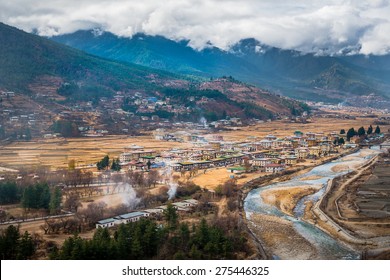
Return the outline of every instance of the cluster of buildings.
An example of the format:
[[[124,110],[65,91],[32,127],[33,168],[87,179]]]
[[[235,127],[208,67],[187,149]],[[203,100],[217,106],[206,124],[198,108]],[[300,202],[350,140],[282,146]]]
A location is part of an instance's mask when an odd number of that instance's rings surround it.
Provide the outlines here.
[[[121,224],[125,224],[134,222],[138,221],[142,218],[154,217],[163,213],[166,208],[167,210],[167,205],[163,205],[157,207],[140,211],[135,211],[113,217],[98,221],[96,224],[96,228],[104,228],[116,226]],[[194,199],[189,199],[178,202],[173,202],[172,205],[177,211],[186,212],[190,211],[194,207],[198,204],[198,201]]]
[[[238,165],[245,166],[245,171],[254,170],[270,173],[275,173],[283,170],[307,159],[316,159],[333,153],[337,153],[337,149],[333,143],[338,140],[339,136],[336,132],[328,134],[295,131],[294,135],[286,137],[280,138],[273,135],[268,135],[262,139],[258,139],[253,137],[243,142],[230,142],[224,141],[222,136],[215,136],[207,141],[206,137],[193,135],[190,134],[183,136],[183,140],[192,142],[194,147],[187,149],[175,149],[159,152],[134,145],[126,148],[125,152],[120,155],[120,160],[122,167],[134,170],[146,170],[152,168],[156,168],[170,166],[173,170],[178,172],[205,169],[216,167],[225,167]],[[240,173],[243,169],[229,169],[233,173]]]

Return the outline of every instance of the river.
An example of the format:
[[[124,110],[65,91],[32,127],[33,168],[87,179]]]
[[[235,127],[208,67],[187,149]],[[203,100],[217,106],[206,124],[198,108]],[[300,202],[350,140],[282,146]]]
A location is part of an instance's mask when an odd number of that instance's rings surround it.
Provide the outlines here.
[[[319,166],[315,167],[304,174],[298,175],[287,181],[276,183],[263,187],[255,189],[249,192],[244,202],[244,209],[251,229],[257,229],[252,231],[262,242],[266,251],[272,255],[275,259],[302,259],[306,258],[325,259],[360,259],[360,253],[329,235],[310,223],[306,222],[302,219],[305,208],[305,203],[309,201],[317,202],[325,192],[327,182],[331,179],[347,173],[364,164],[377,154],[380,153],[379,149],[366,150],[366,149]],[[288,215],[281,211],[273,205],[265,203],[260,195],[265,190],[290,187],[305,186],[318,186],[318,190],[314,194],[308,195],[299,200],[293,211],[293,216]],[[269,223],[261,222],[272,219],[272,228],[266,228]],[[296,242],[303,242],[307,246],[300,246],[300,244],[290,244]],[[308,254],[307,251],[308,245],[314,253]],[[280,227],[274,225],[280,220]],[[286,225],[292,229],[286,232]]]

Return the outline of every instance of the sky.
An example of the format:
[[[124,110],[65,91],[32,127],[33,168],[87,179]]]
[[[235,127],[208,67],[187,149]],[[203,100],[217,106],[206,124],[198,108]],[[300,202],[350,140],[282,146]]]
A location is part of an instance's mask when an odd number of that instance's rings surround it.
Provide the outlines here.
[[[241,39],[254,38],[264,44],[281,48],[323,54],[359,53],[381,55],[390,53],[390,0],[338,0],[239,0],[109,0],[10,0],[12,1],[0,0],[0,21],[29,32],[36,31],[39,35],[50,36],[71,33],[78,30],[94,29],[108,31],[120,36],[129,37],[139,32],[151,35],[161,35],[174,40],[189,40],[189,45],[198,50],[211,45],[227,50]]]

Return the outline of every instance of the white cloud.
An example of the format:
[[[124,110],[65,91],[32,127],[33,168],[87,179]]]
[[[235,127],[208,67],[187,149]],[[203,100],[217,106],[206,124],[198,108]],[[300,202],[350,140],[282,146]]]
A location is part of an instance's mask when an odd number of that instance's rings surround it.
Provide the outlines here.
[[[38,30],[39,34],[49,36],[73,32],[79,29],[101,28],[121,36],[131,36],[139,31],[152,35],[162,35],[175,40],[188,39],[192,47],[199,49],[204,48],[209,43],[226,50],[240,39],[253,37],[266,44],[278,47],[318,53],[328,52],[335,53],[348,49],[357,50],[364,54],[384,54],[390,52],[390,40],[388,35],[390,30],[390,0],[372,0],[368,1],[348,0],[326,0],[322,1],[308,0],[283,1],[279,0],[246,0],[242,1],[224,0],[166,0],[162,1],[148,0],[119,0],[115,1],[101,0],[53,0],[49,1],[13,0],[0,4],[0,21],[19,27],[27,31]]]

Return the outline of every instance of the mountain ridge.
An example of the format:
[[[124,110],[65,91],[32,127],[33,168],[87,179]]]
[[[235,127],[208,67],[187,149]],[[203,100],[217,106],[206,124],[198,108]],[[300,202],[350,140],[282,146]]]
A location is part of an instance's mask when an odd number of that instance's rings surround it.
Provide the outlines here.
[[[334,99],[337,103],[349,97],[366,95],[373,93],[386,99],[390,99],[390,82],[388,78],[390,74],[390,55],[381,57],[356,55],[344,56],[318,56],[314,54],[304,54],[297,51],[279,49],[274,47],[264,45],[254,39],[244,39],[232,46],[228,52],[211,46],[198,52],[187,46],[187,41],[176,42],[161,36],[151,36],[143,34],[137,34],[130,38],[122,38],[108,32],[104,32],[97,36],[90,31],[78,31],[74,33],[55,37],[51,39],[102,57],[132,62],[147,66],[189,75],[200,75],[207,77],[232,76],[240,80],[281,93],[294,98],[311,99],[315,101],[325,101]],[[317,96],[314,89],[319,88],[324,92],[328,91],[329,97]],[[335,65],[340,65],[344,76],[337,75],[333,73]],[[299,88],[307,90],[314,90],[312,94],[303,98]]]
[[[83,133],[85,128],[93,130],[106,131],[112,134],[138,133],[143,130],[148,130],[164,127],[167,123],[184,121],[197,123],[202,116],[209,121],[216,121],[227,117],[240,118],[245,122],[255,118],[264,120],[299,115],[309,108],[303,103],[273,94],[228,77],[209,80],[202,78],[194,78],[125,62],[113,61],[86,53],[36,35],[30,34],[7,25],[0,24],[0,107],[0,127],[7,132],[2,133],[3,137],[22,137],[28,127],[32,129],[32,135],[40,135],[54,131],[62,131],[68,136],[78,136],[78,127]],[[33,122],[25,122],[26,116]]]

